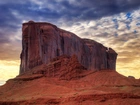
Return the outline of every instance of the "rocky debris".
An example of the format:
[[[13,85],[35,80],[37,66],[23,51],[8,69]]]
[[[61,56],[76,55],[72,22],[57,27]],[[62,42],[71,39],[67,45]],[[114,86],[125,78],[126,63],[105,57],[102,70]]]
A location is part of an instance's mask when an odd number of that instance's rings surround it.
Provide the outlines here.
[[[86,68],[80,64],[77,57],[75,56],[77,55],[73,55],[68,61],[67,63],[63,62],[61,66],[60,72],[58,72],[62,75],[60,75],[60,79],[64,79],[69,80],[74,79],[78,79],[84,76],[81,75],[84,70],[86,70]]]
[[[130,94],[126,93],[111,93],[107,94],[93,94],[89,95],[91,94],[86,95],[82,95],[75,97],[71,97],[71,100],[75,100],[81,102],[87,100],[100,100],[102,102],[112,99],[119,98],[125,99],[126,98],[140,99],[140,96],[135,95],[128,93]]]
[[[40,67],[34,70],[32,70],[32,73],[35,74],[41,74],[46,77],[56,77],[60,79],[69,80],[74,79],[78,79],[84,76],[82,74],[86,69],[86,68],[80,64],[77,57],[75,56],[77,55],[73,55],[72,57],[65,56],[67,55],[63,55],[61,56],[60,56],[51,60],[50,63],[46,64],[48,65],[43,65],[43,67]]]
[[[108,94],[95,94],[81,95],[77,95],[69,97],[64,98],[64,97],[53,99],[55,98],[51,98],[45,99],[46,98],[33,99],[25,101],[26,100],[20,101],[15,101],[17,102],[11,101],[12,102],[8,101],[9,102],[5,101],[0,101],[0,104],[3,105],[17,105],[21,104],[19,105],[32,104],[36,104],[47,105],[45,104],[54,105],[64,105],[64,103],[75,102],[78,104],[79,102],[79,104],[89,100],[92,101],[98,101],[98,104],[101,103],[105,104],[104,103],[104,102],[115,99],[119,99],[123,100],[127,99],[130,100],[132,99],[136,101],[136,102],[140,102],[138,101],[140,98],[140,96],[135,95],[126,93],[112,93]],[[131,104],[127,103],[127,105],[133,105],[130,103]],[[75,105],[77,104],[72,103]],[[72,104],[67,104],[70,105]],[[117,105],[116,103],[115,105]]]
[[[0,87],[0,105],[28,105],[32,104],[45,105],[47,104],[52,105],[81,105],[79,104],[86,105],[94,105],[95,103],[98,105],[109,105],[109,103],[116,103],[113,105],[139,105],[140,101],[140,82],[139,82],[135,79],[131,79],[120,74],[113,70],[104,70],[98,71],[88,70],[83,66],[80,64],[76,55],[69,56],[65,55],[61,55],[53,59],[47,64],[43,64],[35,67],[23,73],[15,78],[10,80],[6,82],[6,84]],[[123,104],[119,104],[122,103],[123,101]]]
[[[72,56],[74,54],[77,56],[78,60],[83,66],[89,70],[97,70],[108,69],[115,70],[116,68],[116,62],[117,54],[113,49],[105,47],[101,44],[93,40],[86,39],[82,39],[74,34],[70,32],[63,30],[49,23],[43,22],[36,22],[30,21],[27,23],[23,23],[22,32],[22,50],[21,57],[20,74],[31,69],[32,68],[42,64],[46,64],[50,63],[52,59],[62,55]]]
[[[9,79],[12,80],[17,81],[15,80],[20,81],[18,80],[25,81],[29,81],[41,78],[42,77],[44,76],[40,74],[36,74],[38,75],[32,75],[24,76],[20,76],[13,79]]]
[[[89,84],[96,86],[96,85],[109,86],[114,86],[118,87],[131,86],[139,87],[140,85],[137,80],[125,77],[126,76],[121,75],[115,71],[113,70],[100,70],[102,71],[95,70],[97,71],[91,70],[87,70],[84,66],[80,64],[76,55],[70,56],[65,55],[61,55],[51,60],[50,63],[46,64],[44,64],[37,66],[30,70],[18,76],[14,79],[17,80],[28,81],[41,78],[41,77],[50,78],[56,78],[60,80],[68,80],[66,81],[74,80],[78,80],[82,82],[82,81],[86,81],[91,83]]]

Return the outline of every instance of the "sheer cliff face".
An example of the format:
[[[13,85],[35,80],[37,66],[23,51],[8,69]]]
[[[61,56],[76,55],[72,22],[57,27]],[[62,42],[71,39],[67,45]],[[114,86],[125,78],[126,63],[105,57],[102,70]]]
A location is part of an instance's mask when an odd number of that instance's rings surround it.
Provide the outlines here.
[[[70,56],[75,55],[77,56],[80,63],[86,68],[90,70],[97,70],[108,69],[115,70],[116,66],[116,62],[117,54],[113,49],[109,48],[109,49],[105,47],[101,44],[95,41],[87,39],[82,39],[77,36],[74,34],[58,28],[56,26],[49,23],[42,22],[38,22],[36,23],[32,21],[31,21],[27,23],[23,23],[22,34],[22,50],[21,57],[20,74],[36,66],[49,63],[52,59],[58,57],[56,56],[66,55]]]

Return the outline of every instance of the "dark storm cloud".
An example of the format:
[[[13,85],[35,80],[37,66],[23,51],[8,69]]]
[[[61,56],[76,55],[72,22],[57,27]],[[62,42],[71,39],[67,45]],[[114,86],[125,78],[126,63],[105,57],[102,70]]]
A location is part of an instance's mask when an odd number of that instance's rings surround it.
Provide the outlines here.
[[[72,11],[75,12],[76,10],[76,16],[79,17],[77,18],[81,20],[96,19],[106,16],[117,14],[121,12],[125,12],[130,11],[136,9],[140,7],[140,1],[138,0],[86,0],[76,1],[76,0],[72,2],[71,1],[67,2],[65,0],[65,4],[68,5],[68,11]],[[71,14],[69,14],[69,16],[74,16]],[[67,4],[71,4],[71,8],[69,5]],[[72,7],[74,7],[75,5],[76,9]]]
[[[36,19],[40,17],[40,16],[53,19],[54,15],[55,16],[59,18],[59,17],[56,12],[55,14],[50,10],[46,8],[42,10],[38,10],[38,6],[35,4],[30,3],[32,2],[27,2],[23,4],[19,2],[17,3],[9,2],[11,3],[5,2],[7,3],[2,2],[4,3],[0,3],[0,39],[1,43],[5,41],[6,41],[10,40],[7,38],[13,34],[10,34],[16,32],[20,27],[21,29],[22,23],[22,22],[24,19],[27,20],[33,19],[38,20]]]
[[[97,19],[102,17],[111,15],[116,14],[121,12],[125,12],[136,9],[137,8],[140,6],[140,1],[138,0],[79,0],[81,1],[67,0],[30,0],[25,2],[21,2],[17,1],[18,2],[13,2],[9,0],[6,0],[0,3],[0,14],[1,12],[0,21],[1,22],[0,26],[8,26],[15,27],[15,25],[12,25],[8,23],[15,22],[18,24],[21,24],[22,20],[25,19],[31,19],[38,20],[39,18],[46,19],[48,18],[52,20],[52,21],[58,19],[63,18],[61,19],[72,21],[82,20],[86,20]],[[17,18],[20,16],[14,16],[11,11],[14,11],[15,9],[22,18]]]

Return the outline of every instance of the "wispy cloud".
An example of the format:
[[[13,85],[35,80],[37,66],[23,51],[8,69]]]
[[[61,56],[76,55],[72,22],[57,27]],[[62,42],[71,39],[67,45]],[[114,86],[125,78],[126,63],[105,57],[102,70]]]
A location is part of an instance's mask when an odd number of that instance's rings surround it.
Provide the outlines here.
[[[121,70],[124,71],[120,73],[125,73],[123,72],[126,71],[130,71],[129,73],[127,72],[125,74],[126,76],[131,75],[135,75],[138,79],[139,77],[140,76],[136,75],[136,72],[140,72],[140,66],[137,64],[140,63],[140,53],[139,55],[140,44],[139,39],[140,41],[139,26],[135,25],[139,22],[139,15],[136,15],[139,13],[139,9],[131,13],[131,19],[129,14],[129,16],[128,17],[128,13],[121,13],[117,15],[110,16],[101,18],[102,19],[94,20],[89,21],[89,20],[80,23],[80,22],[75,23],[72,27],[67,26],[69,27],[64,26],[63,28],[65,28],[70,31],[72,31],[78,35],[83,37],[84,38],[89,38],[97,41],[109,47],[112,47],[118,54],[117,66],[117,70],[120,72]],[[130,29],[127,28],[127,27],[129,21]],[[117,23],[117,27],[116,29],[116,25]]]

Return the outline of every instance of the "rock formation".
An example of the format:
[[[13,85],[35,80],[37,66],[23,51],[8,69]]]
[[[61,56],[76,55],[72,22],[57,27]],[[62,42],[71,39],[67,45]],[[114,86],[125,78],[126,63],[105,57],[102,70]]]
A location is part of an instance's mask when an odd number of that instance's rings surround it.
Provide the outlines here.
[[[23,23],[22,32],[22,50],[21,57],[20,74],[21,74],[26,71],[41,64],[48,64],[52,59],[62,55],[73,56],[71,55],[76,55],[78,59],[78,60],[83,66],[89,70],[99,70],[106,69],[115,70],[116,68],[116,62],[117,54],[113,49],[105,47],[101,44],[93,40],[87,39],[82,39],[74,34],[70,32],[63,30],[49,23],[43,22],[36,22],[30,21],[27,23]]]
[[[57,57],[50,62],[50,63],[39,66],[33,70],[29,72],[31,73],[29,74],[40,74],[46,77],[56,77],[62,80],[66,80],[79,79],[83,77],[84,77],[83,72],[86,71],[87,71],[85,67],[80,64],[76,55],[74,55],[71,57],[65,56],[67,55],[63,55],[58,57]]]
[[[113,49],[109,48],[108,49],[101,44],[92,40],[86,39],[82,39],[71,33],[58,28],[50,23],[34,23],[32,20],[28,23],[23,23],[23,47],[21,55],[21,68],[20,75],[14,78],[7,81],[5,85],[0,86],[0,105],[96,105],[139,105],[140,101],[140,81],[132,77],[133,76],[126,77],[120,74],[115,71],[116,59],[117,55]],[[90,68],[92,70],[86,70]]]

